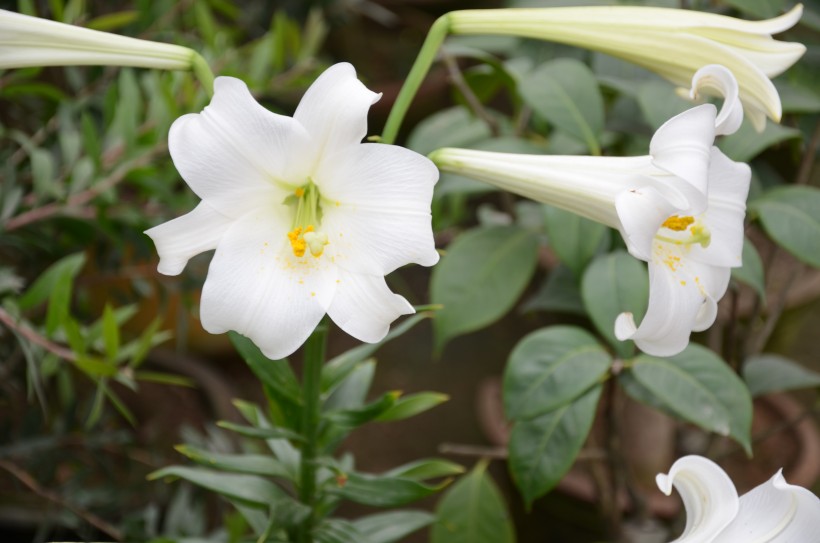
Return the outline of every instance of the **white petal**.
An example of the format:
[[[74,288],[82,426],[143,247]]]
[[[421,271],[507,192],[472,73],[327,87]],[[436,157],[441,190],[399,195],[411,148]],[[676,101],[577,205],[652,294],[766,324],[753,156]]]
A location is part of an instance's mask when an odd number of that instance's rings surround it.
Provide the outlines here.
[[[322,229],[328,232],[338,264],[347,268],[385,276],[398,267],[412,262],[427,266],[435,264],[439,258],[435,249],[431,224],[430,205],[434,185],[438,178],[438,170],[427,158],[401,147],[378,144],[362,144],[341,155],[327,159],[315,179],[324,199],[328,200],[323,206],[324,215]]]
[[[234,219],[232,219],[218,212],[205,202],[201,202],[196,208],[187,214],[154,227],[144,232],[154,241],[159,257],[158,271],[165,275],[177,275],[181,273],[190,258],[205,251],[215,249],[219,241]]]
[[[732,523],[714,540],[721,543],[748,542],[786,543],[815,541],[820,533],[820,499],[807,489],[786,483],[781,470],[768,481],[760,485],[740,498],[740,510]]]
[[[208,331],[216,334],[234,330],[248,337],[271,359],[280,359],[292,353],[303,343],[319,322],[333,299],[337,279],[335,266],[325,257],[315,258],[309,255],[302,258],[295,258],[286,237],[288,226],[283,217],[264,209],[249,213],[235,222],[220,241],[210,267],[201,298],[200,315],[203,327]]]
[[[647,311],[640,326],[636,328],[631,314],[624,314],[616,320],[615,333],[619,340],[632,339],[640,349],[648,354],[656,356],[672,356],[682,351],[688,343],[691,332],[702,309],[703,303],[713,303],[709,296],[708,283],[714,279],[715,268],[687,259],[683,249],[676,245],[656,241],[653,250],[653,258],[649,265],[650,291]],[[707,308],[705,316],[711,311]]]
[[[714,144],[716,109],[712,104],[704,104],[685,111],[669,120],[657,130],[650,143],[650,153],[654,165],[674,175],[684,182],[670,183],[669,188],[679,192],[689,205],[677,205],[682,208],[688,208],[690,214],[698,214],[705,209],[708,183],[708,174],[711,149]]]
[[[367,116],[370,106],[378,100],[381,95],[370,91],[357,79],[354,67],[348,63],[339,63],[328,68],[307,90],[294,114],[294,118],[308,133],[311,141],[309,149],[305,150],[305,154],[311,157],[310,161],[317,163],[327,157],[359,143],[365,137],[367,130]]]
[[[352,273],[340,270],[339,278],[334,299],[328,310],[328,315],[342,330],[359,340],[371,343],[377,342],[384,338],[392,322],[401,315],[415,313],[413,307],[401,296],[392,293],[386,284],[384,277]]]
[[[652,185],[624,191],[616,197],[615,204],[622,227],[621,232],[630,253],[637,258],[648,262],[652,259],[652,254],[654,237],[665,220],[676,211],[676,207]]]
[[[731,276],[731,269],[727,267],[708,266],[704,266],[700,280],[700,284],[705,292],[705,298],[698,312],[692,325],[692,332],[699,332],[707,329],[714,323],[717,316],[717,303],[724,295],[728,287]]]
[[[730,478],[717,464],[701,456],[686,456],[676,461],[671,467],[668,475],[660,474],[656,475],[656,482],[661,491],[667,495],[671,494],[673,485],[681,496],[686,510],[686,526],[682,535],[674,542],[685,543],[707,543],[713,541],[716,534],[731,522],[737,513],[739,506],[739,501],[736,490]]]
[[[699,91],[708,89],[723,97],[724,101],[719,113],[715,121],[715,134],[720,135],[727,135],[736,132],[739,128],[743,119],[743,108],[739,98],[738,84],[732,72],[722,65],[708,65],[698,70],[694,75],[692,81],[691,98],[697,98]]]
[[[180,117],[172,125],[169,136],[169,149],[176,167],[189,186],[198,196],[223,213],[236,218],[261,205],[275,205],[280,203],[288,191],[275,184],[283,181],[301,185],[304,179],[292,180],[281,179],[289,169],[291,161],[299,162],[303,158],[293,151],[306,137],[302,128],[290,118],[272,113],[256,102],[242,81],[228,77],[218,77],[215,82],[214,98],[201,114],[191,114]]]

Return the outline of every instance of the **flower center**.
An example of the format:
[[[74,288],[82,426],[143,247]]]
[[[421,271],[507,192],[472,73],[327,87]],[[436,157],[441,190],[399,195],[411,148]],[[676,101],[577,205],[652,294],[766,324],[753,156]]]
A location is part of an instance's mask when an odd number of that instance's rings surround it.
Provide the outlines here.
[[[322,213],[320,192],[312,180],[308,179],[306,184],[297,188],[294,193],[286,198],[284,203],[294,208],[294,213],[290,231],[287,236],[295,256],[300,258],[304,256],[307,248],[316,259],[323,254],[324,246],[329,243],[327,234],[318,230],[321,224]]]
[[[708,228],[700,221],[691,216],[686,216],[682,217],[675,215],[668,217],[661,227],[667,230],[669,234],[663,235],[659,233],[654,237],[660,241],[687,246],[699,243],[704,249],[708,247],[711,241],[711,234]]]

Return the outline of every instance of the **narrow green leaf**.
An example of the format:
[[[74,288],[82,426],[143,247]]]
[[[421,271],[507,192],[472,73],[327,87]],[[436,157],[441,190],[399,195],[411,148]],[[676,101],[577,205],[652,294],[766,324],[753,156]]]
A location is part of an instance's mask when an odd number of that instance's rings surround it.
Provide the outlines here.
[[[273,361],[264,356],[257,346],[249,339],[235,332],[230,332],[229,337],[234,346],[256,376],[265,384],[274,389],[276,393],[296,404],[301,404],[301,389],[287,359]]]
[[[565,326],[555,326],[538,330],[527,335],[519,342],[511,353],[504,374],[503,393],[506,416],[512,420],[529,419],[559,408],[575,399],[601,380],[611,366],[611,358],[594,337],[580,328]]]
[[[734,438],[750,455],[751,451],[750,435],[752,412],[752,403],[748,388],[738,376],[714,352],[699,345],[691,343],[682,353],[668,358],[657,358],[643,354],[632,361],[631,370],[637,381],[661,403],[678,416],[709,431]]]
[[[335,425],[350,429],[358,427],[370,421],[377,419],[395,405],[400,393],[397,391],[391,391],[383,395],[378,399],[359,408],[328,411],[322,414],[323,419],[330,421]]]
[[[174,446],[176,450],[198,464],[221,470],[254,475],[288,478],[288,472],[280,462],[270,456],[254,454],[227,454],[213,452],[188,444]]]
[[[403,478],[417,480],[422,480],[459,475],[465,472],[464,467],[449,461],[440,459],[424,459],[415,461],[409,463],[392,469],[385,473],[386,476]]]
[[[223,473],[202,468],[179,466],[170,466],[156,471],[148,475],[148,480],[156,480],[162,478],[180,478],[231,499],[237,500],[249,505],[266,507],[285,494],[277,486],[263,478],[251,475]]]
[[[105,377],[112,377],[116,375],[118,371],[117,367],[101,359],[87,356],[78,356],[74,364],[85,373],[94,378]]]
[[[108,361],[112,362],[116,360],[120,345],[119,328],[116,318],[110,305],[106,303],[103,314],[103,335],[105,351]]]
[[[537,258],[538,237],[534,232],[514,226],[475,229],[460,236],[449,246],[447,253],[433,270],[431,285],[431,300],[445,307],[434,316],[435,351],[440,352],[448,340],[456,336],[477,330],[494,322],[508,311],[520,296],[534,272]]]
[[[348,521],[340,519],[327,519],[320,524],[314,531],[313,538],[317,543],[372,543],[354,524]]]
[[[514,527],[505,503],[501,494],[486,471],[487,461],[480,461],[470,473],[458,481],[441,499],[436,509],[436,521],[431,530],[430,543],[512,543],[516,541]]]
[[[130,358],[129,366],[133,368],[138,368],[143,363],[151,349],[157,344],[156,337],[162,322],[162,316],[157,316],[144,330],[137,341],[136,346]]]
[[[86,24],[87,27],[96,30],[108,32],[120,29],[134,22],[139,16],[139,12],[135,10],[122,11],[111,13],[99,16],[92,19]]]
[[[625,311],[633,313],[636,322],[640,322],[648,304],[648,275],[644,265],[624,251],[616,251],[610,254],[596,257],[584,273],[581,285],[581,293],[588,313],[599,333],[607,339],[621,357],[628,358],[635,350],[632,342],[621,342],[614,335],[614,324],[618,315]]]
[[[71,255],[64,257],[46,269],[17,301],[18,306],[21,311],[26,311],[38,305],[48,299],[50,294],[52,293],[58,280],[63,277],[68,276],[72,278],[76,277],[85,262],[85,257],[84,253],[76,253]]]
[[[431,495],[447,486],[451,480],[446,480],[436,485],[427,485],[411,479],[378,475],[351,472],[337,479],[339,486],[327,488],[328,492],[354,502],[375,507],[395,507],[407,504]]]
[[[160,372],[146,371],[137,371],[133,374],[136,381],[150,382],[174,386],[178,386],[192,388],[196,388],[197,384],[190,378],[179,375]]]
[[[57,166],[54,158],[50,152],[46,150],[37,148],[33,150],[30,155],[32,175],[35,193],[39,196],[44,197],[59,196],[59,187],[57,186],[56,179]]]
[[[425,511],[403,510],[369,515],[358,519],[352,522],[353,526],[372,543],[395,543],[408,535],[429,525],[436,519],[433,515]]]
[[[743,366],[742,374],[752,396],[755,397],[770,393],[805,388],[815,388],[820,387],[820,373],[814,372],[787,358],[776,354],[762,354],[747,359]]]
[[[297,441],[304,441],[303,436],[291,430],[283,428],[263,428],[250,426],[246,426],[226,421],[218,421],[217,426],[237,433],[246,437],[262,439],[287,439]]]
[[[367,360],[358,364],[355,368],[333,391],[324,402],[323,407],[323,411],[328,411],[350,409],[356,409],[363,406],[368,393],[370,389],[375,372],[375,361],[371,360]]]
[[[403,420],[424,412],[429,410],[447,401],[450,397],[445,394],[433,392],[421,392],[415,394],[399,397],[392,406],[382,413],[375,419],[382,422]]]
[[[770,191],[750,204],[750,209],[759,216],[761,222],[768,235],[780,245],[802,261],[815,267],[820,267],[820,188],[806,186],[785,186]]]
[[[522,495],[529,508],[533,501],[551,490],[571,467],[588,434],[595,416],[597,404],[602,390],[602,386],[596,386],[571,403],[530,420],[516,422],[513,427],[509,445],[509,468],[513,478]]]

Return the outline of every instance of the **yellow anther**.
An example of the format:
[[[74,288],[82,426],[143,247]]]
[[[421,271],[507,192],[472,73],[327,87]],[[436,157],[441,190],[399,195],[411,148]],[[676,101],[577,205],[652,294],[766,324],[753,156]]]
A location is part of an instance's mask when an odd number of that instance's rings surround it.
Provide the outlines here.
[[[305,191],[304,188],[300,187],[299,187],[295,189],[295,195],[299,198],[300,198],[304,195]]]
[[[315,232],[313,225],[309,225],[305,228],[297,227],[287,234],[290,243],[295,257],[303,257],[308,246],[311,253],[315,258],[321,256],[324,246],[328,244],[326,233]]]
[[[682,231],[686,230],[689,226],[695,222],[695,219],[691,216],[680,217],[676,215],[672,215],[661,226],[674,231]]]

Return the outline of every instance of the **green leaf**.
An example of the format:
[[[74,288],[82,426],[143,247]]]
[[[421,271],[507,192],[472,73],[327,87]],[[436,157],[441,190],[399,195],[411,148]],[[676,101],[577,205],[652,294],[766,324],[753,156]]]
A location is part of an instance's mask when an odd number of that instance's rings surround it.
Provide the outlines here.
[[[72,270],[64,269],[62,275],[57,277],[50,295],[45,324],[46,332],[47,336],[52,336],[61,325],[68,319],[70,312],[70,306],[73,287],[74,276]]]
[[[447,477],[464,473],[464,467],[449,461],[440,459],[425,459],[415,461],[399,466],[388,471],[384,475],[393,477],[397,477],[416,480],[423,480],[441,477]]]
[[[399,397],[391,407],[379,415],[376,420],[383,422],[392,421],[396,421],[406,419],[429,410],[449,400],[449,396],[445,394],[434,392],[422,392]]]
[[[37,148],[33,150],[30,155],[32,176],[35,192],[38,196],[59,196],[59,187],[57,186],[56,179],[57,166],[54,158],[50,152],[46,150]]]
[[[108,32],[114,31],[126,26],[138,19],[140,11],[132,10],[111,13],[99,16],[92,19],[86,24],[87,27],[96,30]]]
[[[404,505],[431,495],[448,485],[451,480],[446,480],[436,485],[427,485],[412,479],[351,472],[337,479],[340,486],[327,488],[328,492],[354,502],[375,507],[394,507]]]
[[[814,372],[787,358],[776,354],[761,354],[747,359],[743,366],[742,374],[752,396],[755,397],[770,393],[805,388],[813,388],[820,387],[820,373]]]
[[[516,539],[513,524],[502,495],[486,471],[487,461],[480,461],[470,474],[460,479],[441,499],[436,509],[436,521],[431,530],[430,543],[514,543]]]
[[[259,433],[248,430],[248,437],[259,437],[266,440],[266,443],[275,456],[287,469],[293,481],[297,480],[301,458],[301,453],[291,444],[290,440],[299,441],[303,440],[301,435],[284,428],[275,428],[263,413],[259,407],[253,404],[239,400],[234,400],[234,404],[243,416],[258,430],[269,431],[268,436],[262,437]],[[241,425],[233,425],[228,422],[223,421],[216,424],[222,427],[241,433],[245,431]]]
[[[610,254],[596,257],[583,275],[581,286],[581,293],[587,311],[596,328],[610,343],[621,357],[627,358],[635,351],[632,342],[621,342],[614,335],[614,324],[617,317],[621,312],[632,312],[637,323],[641,320],[648,304],[648,275],[644,265],[624,251],[616,251]]]
[[[752,401],[747,387],[722,359],[709,349],[692,343],[681,353],[670,358],[657,358],[643,354],[632,361],[631,368],[636,380],[655,396],[656,400],[678,416],[709,431],[734,438],[750,455],[751,451],[750,435],[752,412]]]
[[[410,534],[432,523],[436,519],[433,515],[425,511],[403,510],[375,514],[362,517],[352,522],[353,526],[371,543],[395,543]]]
[[[267,508],[272,502],[284,496],[284,492],[275,485],[263,478],[251,475],[229,474],[202,468],[179,466],[171,466],[155,471],[148,475],[148,480],[156,480],[162,478],[180,478],[230,499],[237,500],[247,505],[254,505]]]
[[[751,286],[758,294],[764,302],[766,298],[765,281],[764,271],[762,261],[757,250],[753,244],[748,238],[744,238],[744,242],[742,252],[742,266],[731,269],[732,278]]]
[[[271,360],[264,356],[259,348],[249,339],[233,331],[228,333],[231,342],[256,376],[266,385],[270,387],[278,394],[296,404],[301,404],[301,389],[287,359],[279,360]]]
[[[516,346],[510,355],[504,374],[503,394],[507,418],[513,420],[529,419],[558,408],[572,401],[601,380],[606,374],[611,364],[611,358],[594,337],[582,329],[568,326],[554,326],[535,331],[524,337]]]
[[[407,139],[407,147],[422,155],[426,155],[439,148],[446,147],[468,147],[473,143],[490,137],[491,133],[485,122],[475,117],[464,107],[457,106],[447,109],[441,110],[418,123]]]
[[[552,270],[535,295],[524,303],[521,308],[522,312],[540,311],[564,313],[585,316],[586,312],[581,296],[578,281],[571,270],[563,264],[559,264]]]
[[[545,63],[534,70],[521,76],[519,91],[523,100],[537,113],[561,130],[585,143],[592,154],[600,154],[600,137],[604,124],[604,114],[603,101],[597,81],[588,67],[580,61],[567,58],[562,58]]]
[[[174,386],[178,386],[192,388],[196,388],[197,384],[190,378],[184,376],[162,372],[144,371],[136,371],[133,375],[135,380],[139,381],[156,383]]]
[[[531,231],[513,226],[475,229],[460,236],[449,246],[447,253],[433,270],[431,282],[431,300],[444,306],[436,315],[434,321],[435,351],[440,353],[447,341],[452,337],[477,330],[491,324],[506,313],[520,296],[534,272],[537,258],[538,236]]]
[[[378,399],[363,406],[355,409],[335,410],[325,412],[322,417],[337,426],[350,429],[358,427],[379,417],[395,405],[400,392],[396,391],[391,391],[383,395]]]
[[[17,301],[18,306],[21,311],[26,311],[38,305],[48,299],[54,289],[56,284],[62,277],[67,276],[74,278],[83,266],[85,262],[85,257],[84,253],[75,253],[59,260],[42,273],[29,288]]]
[[[780,245],[802,261],[815,267],[820,267],[820,189],[807,186],[788,186],[776,188],[750,204],[750,209],[757,214],[767,234]]]
[[[351,409],[359,408],[364,405],[365,400],[370,389],[375,372],[375,360],[367,360],[358,364],[355,368],[333,392],[329,396],[325,401],[323,405],[323,411]]]
[[[162,324],[162,316],[157,316],[145,329],[136,343],[129,362],[130,367],[137,368],[143,363],[152,347],[159,343],[156,339],[166,340],[164,337],[157,338],[159,329]]]
[[[572,270],[575,276],[580,278],[588,263],[600,249],[608,233],[608,228],[601,224],[582,217],[576,214],[551,206],[543,205],[546,231],[549,237],[549,244],[563,263]]]
[[[638,90],[637,101],[645,119],[654,131],[671,118],[692,107],[692,103],[678,96],[673,86],[665,81],[652,80],[642,83]]]
[[[317,526],[314,532],[313,537],[314,541],[321,543],[372,543],[354,524],[348,521],[339,519],[327,519]]]
[[[226,421],[218,421],[217,426],[237,433],[246,437],[269,440],[270,439],[286,439],[298,441],[303,441],[304,439],[301,435],[289,429],[276,427],[262,427],[246,426]]]
[[[229,454],[213,452],[188,444],[174,446],[176,450],[198,464],[221,470],[254,475],[278,477],[288,477],[288,472],[280,462],[270,456],[254,454]]]
[[[739,130],[733,134],[722,138],[717,142],[717,146],[731,159],[738,162],[748,162],[766,149],[776,144],[789,139],[798,138],[802,135],[799,130],[771,122],[767,122],[765,129],[762,133],[757,133],[749,121],[745,119]]]
[[[814,90],[790,82],[778,77],[774,82],[781,99],[783,113],[815,113],[820,112],[820,97]]]
[[[513,478],[528,508],[534,500],[550,491],[571,467],[588,434],[595,416],[597,403],[602,390],[602,386],[596,386],[574,401],[560,408],[530,420],[516,422],[512,429],[509,445],[509,468]]]
[[[103,314],[103,335],[106,357],[111,362],[116,360],[120,344],[119,331],[119,327],[113,311],[110,305],[106,303]]]
[[[79,355],[74,362],[76,366],[89,376],[97,378],[102,377],[112,377],[116,375],[118,371],[117,367],[100,359],[92,357]]]
[[[725,3],[740,10],[744,14],[755,18],[766,19],[775,17],[783,13],[786,9],[785,0],[725,0]]]
[[[432,316],[432,312],[420,312],[405,319],[398,324],[393,326],[384,339],[376,343],[364,343],[345,352],[328,361],[322,368],[321,384],[323,393],[327,393],[337,386],[355,369],[357,365],[373,355],[382,345],[404,334],[420,322]]]

